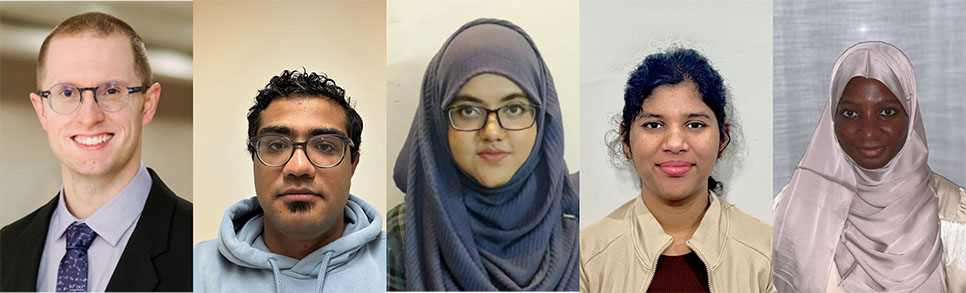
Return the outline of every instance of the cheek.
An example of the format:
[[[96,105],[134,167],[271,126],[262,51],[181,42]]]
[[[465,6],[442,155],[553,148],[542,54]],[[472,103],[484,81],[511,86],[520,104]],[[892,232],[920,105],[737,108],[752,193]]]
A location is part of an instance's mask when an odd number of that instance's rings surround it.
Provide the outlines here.
[[[473,153],[473,136],[476,132],[465,132],[449,129],[447,137],[450,151],[454,159],[460,164],[467,153]]]
[[[511,143],[513,144],[513,150],[519,154],[520,154],[519,159],[525,161],[529,156],[532,151],[533,147],[535,143],[537,131],[536,127],[532,127],[524,130],[514,131],[510,132]]]

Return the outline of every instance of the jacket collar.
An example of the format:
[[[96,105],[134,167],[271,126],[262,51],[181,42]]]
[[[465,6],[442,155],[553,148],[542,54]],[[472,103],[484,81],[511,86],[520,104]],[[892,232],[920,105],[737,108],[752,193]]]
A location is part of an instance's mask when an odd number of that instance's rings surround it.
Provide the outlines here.
[[[727,219],[722,211],[724,207],[716,195],[711,191],[709,201],[709,206],[697,229],[687,244],[704,262],[709,271],[714,269],[718,265],[721,253],[728,231]],[[661,253],[672,243],[672,237],[665,232],[651,212],[647,208],[639,197],[634,200],[630,216],[632,218],[631,235],[640,241],[633,241],[638,258],[652,270]]]

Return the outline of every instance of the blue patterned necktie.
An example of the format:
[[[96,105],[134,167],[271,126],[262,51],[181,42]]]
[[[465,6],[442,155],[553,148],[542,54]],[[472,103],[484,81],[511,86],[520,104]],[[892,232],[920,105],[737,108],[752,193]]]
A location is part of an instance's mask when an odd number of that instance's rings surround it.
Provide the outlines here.
[[[58,271],[56,291],[60,292],[83,292],[88,290],[88,258],[87,251],[97,234],[85,223],[75,222],[66,230],[66,253],[62,259]]]

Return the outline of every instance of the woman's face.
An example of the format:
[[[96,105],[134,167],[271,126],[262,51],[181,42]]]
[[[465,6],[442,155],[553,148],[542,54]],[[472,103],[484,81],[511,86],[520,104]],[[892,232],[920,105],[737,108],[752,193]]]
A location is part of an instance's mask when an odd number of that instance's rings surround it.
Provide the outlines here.
[[[720,137],[715,114],[702,100],[695,84],[689,80],[673,85],[663,85],[658,87],[643,101],[641,113],[622,131],[629,131],[629,145],[624,143],[624,153],[633,161],[640,178],[644,195],[650,195],[667,202],[679,201],[694,195],[706,194],[708,187],[708,179],[713,169],[719,154]]]
[[[877,169],[883,167],[900,151],[906,140],[908,124],[908,115],[898,98],[880,81],[863,77],[854,77],[847,84],[838,103],[834,118],[835,132],[840,146],[857,164],[866,169]]]
[[[447,113],[447,119],[458,116],[468,120],[477,117],[485,122],[480,130],[465,131],[454,129],[452,122],[448,121],[448,139],[450,150],[457,165],[465,172],[474,178],[484,186],[490,188],[502,186],[509,180],[528,158],[535,143],[537,131],[536,123],[532,123],[524,129],[516,130],[503,129],[497,119],[497,113],[488,113],[464,106],[474,106],[492,110],[504,107],[501,116],[506,127],[515,128],[507,122],[526,120],[532,114],[534,118],[536,114],[529,112],[527,106],[533,105],[524,92],[515,83],[501,75],[493,74],[480,74],[470,79],[460,90],[446,109],[456,108]]]

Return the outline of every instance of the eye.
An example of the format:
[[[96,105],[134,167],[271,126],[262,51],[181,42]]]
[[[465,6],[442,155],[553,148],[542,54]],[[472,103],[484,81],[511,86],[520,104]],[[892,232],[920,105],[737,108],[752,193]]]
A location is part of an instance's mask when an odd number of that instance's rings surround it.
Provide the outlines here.
[[[72,97],[73,95],[73,91],[70,89],[64,89],[60,91],[59,94],[64,97]]]
[[[115,88],[110,88],[106,90],[105,89],[105,93],[109,95],[119,94],[117,93],[121,92],[117,89]]]
[[[523,114],[525,111],[525,107],[521,105],[507,105],[509,106],[505,106],[504,110],[507,114],[514,115],[514,116]]]
[[[893,108],[887,108],[880,111],[879,115],[882,116],[887,117],[891,117],[896,115],[899,113],[898,110],[897,110]]]
[[[658,129],[663,127],[664,126],[657,122],[646,122],[642,124],[643,127],[647,129]]]
[[[471,106],[461,106],[456,108],[456,111],[459,116],[468,117],[474,117],[479,116],[481,112],[477,107]]]
[[[694,122],[690,122],[685,125],[686,128],[693,129],[698,129],[703,128],[707,126],[705,123],[696,121]]]
[[[289,144],[287,141],[280,139],[272,139],[264,144],[264,147],[266,151],[273,152],[281,152],[286,150],[289,148]]]
[[[850,110],[846,109],[847,110],[842,110],[840,113],[843,117],[851,119],[851,118],[855,118],[859,115],[854,111]]]
[[[312,146],[321,153],[326,154],[334,152],[336,149],[335,145],[330,142],[324,141],[325,140],[321,141]]]

